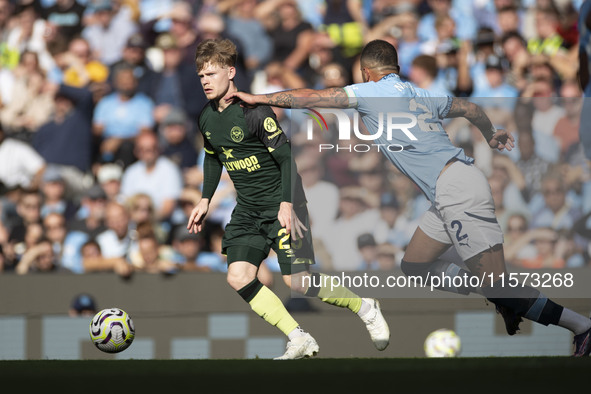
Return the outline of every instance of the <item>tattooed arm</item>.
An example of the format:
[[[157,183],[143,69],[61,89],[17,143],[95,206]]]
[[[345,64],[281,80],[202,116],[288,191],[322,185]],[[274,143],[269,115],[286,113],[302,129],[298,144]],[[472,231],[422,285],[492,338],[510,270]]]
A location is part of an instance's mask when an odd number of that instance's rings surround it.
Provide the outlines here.
[[[502,151],[504,149],[510,150],[513,148],[514,137],[508,132],[504,130],[497,130],[481,107],[464,99],[456,98],[452,98],[452,101],[450,109],[446,116],[447,118],[464,117],[477,127],[485,138],[491,148],[495,149],[496,148]]]
[[[308,89],[296,89],[283,91],[261,95],[254,95],[243,92],[235,92],[228,96],[227,100],[239,99],[249,105],[268,105],[286,108],[305,108],[314,107],[337,108],[345,108],[349,107],[349,99],[343,88],[329,88],[320,90]]]

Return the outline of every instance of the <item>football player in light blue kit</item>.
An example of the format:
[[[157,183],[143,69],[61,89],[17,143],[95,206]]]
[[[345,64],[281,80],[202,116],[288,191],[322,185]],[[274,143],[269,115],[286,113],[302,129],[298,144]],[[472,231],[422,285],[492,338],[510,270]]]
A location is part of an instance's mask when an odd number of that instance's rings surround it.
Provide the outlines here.
[[[575,334],[575,356],[587,356],[591,350],[591,320],[551,301],[537,290],[528,286],[502,286],[500,279],[506,272],[503,251],[503,233],[496,219],[490,187],[484,175],[472,164],[474,160],[452,144],[441,123],[444,118],[465,117],[480,130],[492,149],[512,150],[514,140],[509,132],[495,129],[488,117],[479,106],[461,99],[449,97],[432,97],[428,92],[400,79],[396,49],[386,41],[376,40],[367,44],[362,51],[360,62],[364,83],[320,90],[298,89],[262,95],[252,95],[240,92],[229,95],[228,100],[240,99],[247,105],[263,104],[287,108],[356,108],[370,134],[377,136],[376,144],[398,144],[404,147],[403,151],[391,152],[387,149],[380,149],[393,164],[422,190],[433,205],[424,215],[406,250],[401,267],[405,274],[425,278],[444,275],[448,277],[471,275],[493,279],[493,283],[485,280],[482,287],[463,287],[439,286],[441,290],[463,294],[475,292],[483,295],[495,304],[498,312],[503,316],[508,334],[515,334],[523,317],[545,325],[552,324],[567,328]],[[456,264],[438,259],[450,246],[454,246],[471,273]]]

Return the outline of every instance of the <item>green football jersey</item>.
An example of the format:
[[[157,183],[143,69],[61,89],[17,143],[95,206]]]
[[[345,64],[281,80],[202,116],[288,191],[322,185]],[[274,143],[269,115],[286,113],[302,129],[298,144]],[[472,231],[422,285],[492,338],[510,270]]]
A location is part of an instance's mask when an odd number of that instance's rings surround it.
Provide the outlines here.
[[[222,112],[218,112],[214,104],[210,102],[205,107],[199,116],[199,126],[204,138],[204,147],[206,154],[215,156],[228,172],[237,193],[237,206],[252,210],[277,209],[282,199],[282,186],[280,169],[271,152],[283,145],[289,143],[288,139],[279,124],[273,111],[267,106],[259,106],[255,108],[242,108],[239,103],[232,104],[226,108]],[[298,175],[295,184],[296,189],[303,197],[303,189]]]

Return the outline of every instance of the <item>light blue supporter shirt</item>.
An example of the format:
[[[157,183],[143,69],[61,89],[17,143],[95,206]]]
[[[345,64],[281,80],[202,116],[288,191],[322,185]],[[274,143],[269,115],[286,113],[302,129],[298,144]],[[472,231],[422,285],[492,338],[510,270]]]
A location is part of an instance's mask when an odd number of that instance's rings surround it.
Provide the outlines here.
[[[153,113],[154,105],[151,99],[142,93],[136,93],[129,101],[122,101],[116,92],[102,98],[98,103],[94,112],[94,123],[105,126],[103,136],[106,138],[132,138],[136,136],[142,128],[149,128],[153,127],[154,123]]]
[[[441,121],[450,110],[452,98],[448,96],[434,97],[426,90],[415,87],[411,83],[402,81],[397,74],[391,73],[378,81],[349,85],[344,88],[349,97],[350,107],[356,108],[369,133],[377,136],[374,143],[386,146],[396,144],[405,148],[401,151],[393,152],[385,148],[379,149],[401,172],[409,177],[424,193],[430,201],[434,203],[436,183],[442,169],[452,158],[467,163],[473,163],[473,159],[467,156],[463,150],[453,145],[443,127]],[[404,132],[401,127],[393,128],[390,141],[388,139],[388,124],[406,125]]]

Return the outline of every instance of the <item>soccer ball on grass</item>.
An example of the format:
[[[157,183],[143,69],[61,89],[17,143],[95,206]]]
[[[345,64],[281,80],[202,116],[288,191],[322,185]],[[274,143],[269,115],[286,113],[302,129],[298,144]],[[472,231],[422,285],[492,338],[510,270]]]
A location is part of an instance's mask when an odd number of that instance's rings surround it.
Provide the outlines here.
[[[118,353],[128,348],[134,340],[135,334],[135,330],[133,322],[130,316],[124,311],[118,308],[111,308],[102,310],[95,315],[90,324],[90,336],[92,341],[99,350],[109,353]]]
[[[424,350],[427,357],[455,357],[460,353],[461,347],[461,342],[460,338],[453,330],[447,329],[438,329],[428,335],[424,343]]]

